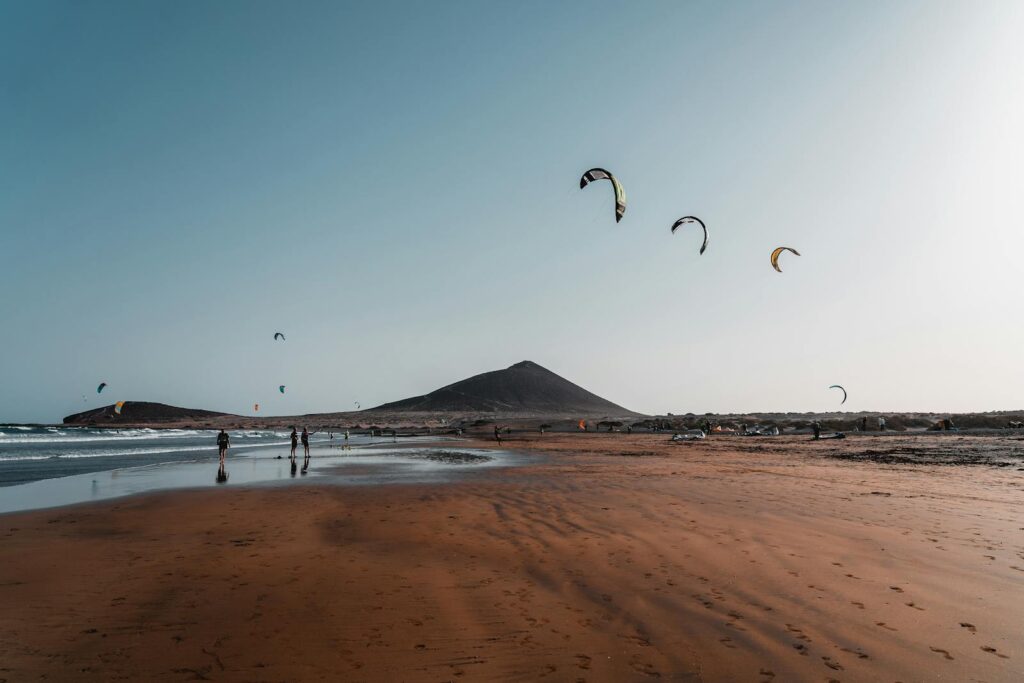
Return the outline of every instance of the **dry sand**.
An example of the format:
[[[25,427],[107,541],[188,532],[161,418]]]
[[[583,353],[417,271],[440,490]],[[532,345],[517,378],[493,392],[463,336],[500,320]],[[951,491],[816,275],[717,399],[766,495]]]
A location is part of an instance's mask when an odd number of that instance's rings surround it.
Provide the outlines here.
[[[671,445],[663,435],[590,435],[518,438],[508,445],[544,453],[529,467],[483,473],[465,482],[438,486],[233,488],[145,496],[92,505],[0,517],[0,680],[463,681],[621,681],[653,679],[707,681],[1018,681],[1024,679],[1024,515],[1020,514],[1023,473],[1014,467],[912,466],[828,459],[836,450],[863,449],[871,436],[815,444],[802,439],[713,439],[706,443]]]

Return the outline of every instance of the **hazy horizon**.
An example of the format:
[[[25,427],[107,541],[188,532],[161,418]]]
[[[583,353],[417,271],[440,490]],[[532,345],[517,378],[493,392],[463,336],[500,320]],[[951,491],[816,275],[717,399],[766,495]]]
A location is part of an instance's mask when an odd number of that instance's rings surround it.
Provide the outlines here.
[[[0,4],[0,225],[0,317],[4,322],[0,422],[46,422],[120,400],[154,401],[186,407],[265,416],[342,411],[420,395],[464,378],[529,359],[608,400],[640,413],[851,412],[978,412],[1021,409],[1023,326],[1020,315],[1024,149],[1024,5],[1015,2],[785,3],[438,4],[45,2]],[[579,191],[579,176],[594,165],[612,170],[624,185],[629,207],[618,225],[606,181]],[[692,225],[670,236],[672,222],[688,213],[703,218],[711,234],[706,254]],[[782,275],[772,270],[767,255],[777,245],[801,251],[781,256]],[[845,385],[850,399],[841,407],[831,384]]]

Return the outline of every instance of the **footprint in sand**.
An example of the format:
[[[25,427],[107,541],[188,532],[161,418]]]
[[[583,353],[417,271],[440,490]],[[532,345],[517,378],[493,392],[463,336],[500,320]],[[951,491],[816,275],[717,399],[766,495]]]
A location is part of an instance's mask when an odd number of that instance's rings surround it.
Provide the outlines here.
[[[989,653],[994,654],[999,657],[1004,659],[1008,659],[1010,657],[998,652],[995,648],[988,646],[981,646],[980,649],[985,652]]]
[[[976,633],[976,627],[972,624],[968,622],[960,622],[959,625],[964,628],[968,629],[971,633]]]
[[[592,658],[586,655],[582,654],[578,654],[576,657],[577,663],[577,667],[584,670],[589,670],[591,664]]]
[[[660,678],[662,674],[650,663],[641,661],[639,658],[635,657],[630,661],[630,665],[633,670],[637,672],[651,677]]]
[[[800,655],[804,656],[808,655],[807,647],[802,643],[795,643],[791,646],[798,651]]]
[[[885,628],[888,630],[893,631],[898,631],[898,629],[889,626],[884,622],[876,622],[875,625]]]
[[[762,677],[761,683],[768,683],[774,679],[776,674],[770,669],[760,668],[759,673]]]
[[[941,648],[931,647],[930,645],[930,650],[933,652],[938,653],[943,655],[945,659],[950,660],[954,660],[954,657],[946,650]]]
[[[822,659],[825,665],[834,670],[842,670],[845,668],[837,662],[832,660],[829,656],[823,656]]]
[[[788,623],[785,624],[786,629],[792,633],[798,634],[798,639],[806,641],[811,642],[809,637],[799,628],[795,627]]]
[[[925,608],[922,608],[918,606],[912,601],[904,604],[907,606],[920,611],[925,611]]]
[[[719,640],[724,646],[733,649],[737,647],[731,643],[731,638],[726,636],[719,639]]]
[[[901,593],[904,593],[903,589],[897,586],[890,586],[889,588],[894,591]]]

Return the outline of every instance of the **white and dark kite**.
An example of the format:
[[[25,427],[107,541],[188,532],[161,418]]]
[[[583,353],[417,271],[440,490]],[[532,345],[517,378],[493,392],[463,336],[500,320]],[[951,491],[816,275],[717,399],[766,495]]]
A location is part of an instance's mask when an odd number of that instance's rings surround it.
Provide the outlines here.
[[[614,189],[616,206],[616,222],[618,223],[622,218],[626,209],[626,199],[624,190],[622,186],[612,173],[602,168],[592,168],[582,175],[580,182],[580,189],[582,189],[592,182],[599,180],[606,179],[610,181]]]
[[[695,216],[686,216],[679,219],[671,226],[671,232],[674,234],[681,225],[689,223],[695,223],[699,224],[703,231],[704,235],[704,239],[699,252],[702,256],[706,249],[708,244],[708,230],[702,220]]]

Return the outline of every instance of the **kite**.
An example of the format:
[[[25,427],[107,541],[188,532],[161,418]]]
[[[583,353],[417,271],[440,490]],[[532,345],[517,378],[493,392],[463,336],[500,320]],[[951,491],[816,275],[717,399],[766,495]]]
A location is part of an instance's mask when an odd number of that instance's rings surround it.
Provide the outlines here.
[[[285,341],[285,335],[281,332],[276,332],[274,335],[274,340],[277,340],[279,337],[281,341]]]
[[[671,226],[671,231],[673,235],[678,227],[686,223],[698,223],[704,231],[704,240],[699,253],[702,255],[706,249],[708,242],[708,232],[705,224],[697,216],[686,216],[679,219]]]
[[[359,402],[354,402],[354,406],[355,405],[357,410],[361,410],[361,406]]]
[[[778,264],[778,259],[780,254],[784,251],[789,251],[796,255],[796,256],[800,256],[799,252],[792,248],[788,247],[778,247],[772,252],[771,257],[771,263],[774,269],[778,272],[782,272]]]
[[[844,404],[847,399],[847,393],[845,389],[841,386],[839,385],[832,385],[828,388],[833,389],[839,389],[844,394],[843,399],[840,404]]]
[[[258,412],[259,410],[259,404],[257,403],[255,404],[254,405],[254,412]]]
[[[618,223],[622,218],[626,209],[626,201],[624,189],[617,179],[608,171],[600,168],[593,168],[584,173],[580,181],[580,189],[584,188],[590,183],[597,180],[606,179],[610,181],[614,189],[616,204],[616,222]]]
[[[98,386],[96,390],[98,394],[102,392],[105,387],[107,386],[107,382],[101,382]]]
[[[284,385],[280,385],[279,388],[280,393],[284,395],[285,391],[286,386]]]
[[[115,403],[114,408],[116,414],[120,415],[122,412],[123,406],[124,406],[126,402],[124,401],[119,401]]]

